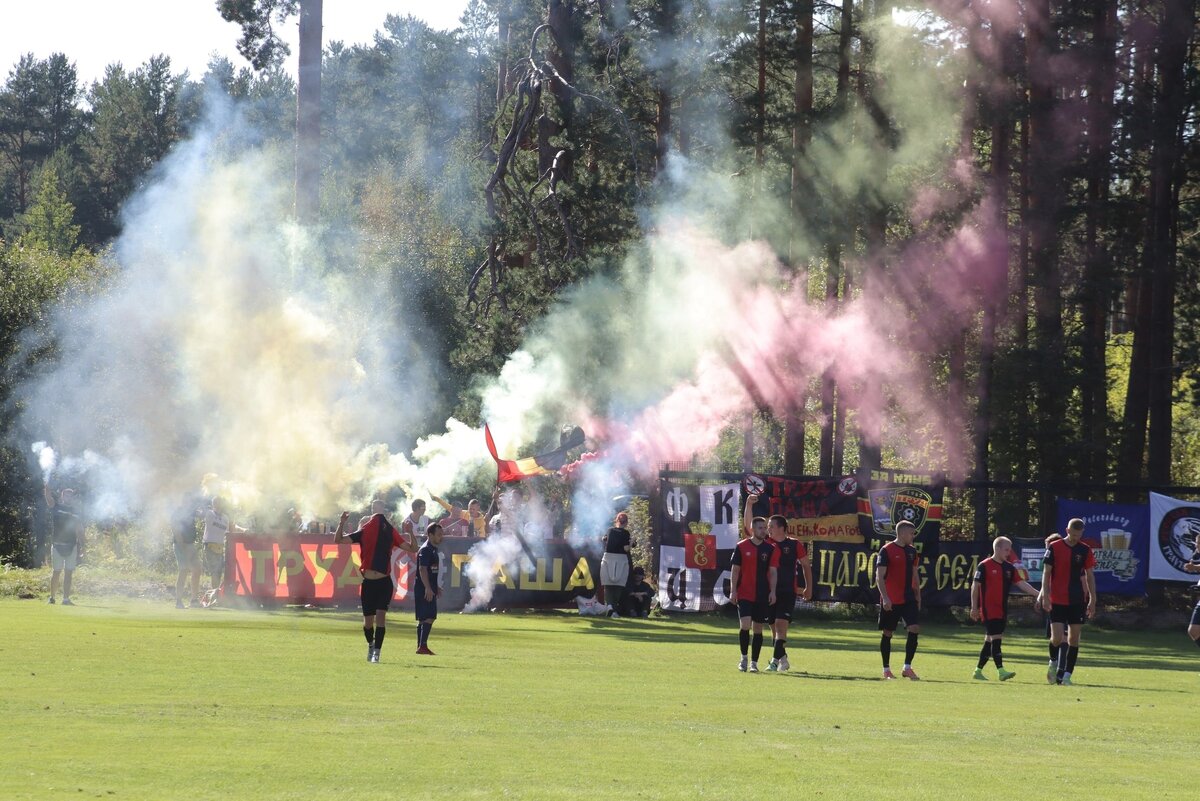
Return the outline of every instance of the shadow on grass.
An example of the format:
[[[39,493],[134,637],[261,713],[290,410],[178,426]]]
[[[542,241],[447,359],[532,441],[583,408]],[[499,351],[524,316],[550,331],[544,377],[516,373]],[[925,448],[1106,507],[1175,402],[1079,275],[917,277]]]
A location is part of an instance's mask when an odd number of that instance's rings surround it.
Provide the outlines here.
[[[823,681],[833,681],[878,682],[882,680],[877,676],[866,676],[860,675],[852,676],[837,674],[822,674],[810,673],[802,671],[790,671],[783,673],[776,674],[782,677],[790,679],[799,679]]]

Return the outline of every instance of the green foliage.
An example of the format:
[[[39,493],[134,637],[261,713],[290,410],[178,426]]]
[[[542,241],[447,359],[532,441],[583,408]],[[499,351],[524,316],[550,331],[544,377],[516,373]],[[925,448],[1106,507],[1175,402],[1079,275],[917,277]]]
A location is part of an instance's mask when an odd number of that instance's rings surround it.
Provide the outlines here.
[[[17,218],[13,231],[18,247],[43,250],[60,257],[69,258],[75,250],[80,235],[80,226],[74,223],[74,208],[63,191],[58,170],[52,161],[47,161],[40,171],[32,206]]]
[[[0,376],[0,404],[7,408],[19,408],[22,399],[16,393],[21,382],[53,353],[44,348],[29,345],[36,340],[47,341],[50,324],[50,306],[84,287],[100,273],[98,260],[84,249],[65,256],[52,250],[35,236],[30,236],[11,246],[0,240],[0,361],[8,367]],[[36,462],[28,451],[34,435],[17,429],[16,415],[6,414],[0,417],[0,473],[5,478],[0,484],[0,554],[20,564],[31,564],[33,557],[31,541],[41,484],[36,478]]]

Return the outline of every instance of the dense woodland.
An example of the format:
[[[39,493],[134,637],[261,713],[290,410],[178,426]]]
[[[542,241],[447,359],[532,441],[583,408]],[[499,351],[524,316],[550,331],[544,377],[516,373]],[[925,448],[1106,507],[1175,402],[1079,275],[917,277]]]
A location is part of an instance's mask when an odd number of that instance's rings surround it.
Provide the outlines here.
[[[765,237],[789,270],[807,279],[810,298],[833,307],[865,290],[864,264],[886,272],[896,255],[985,209],[1001,236],[993,278],[979,281],[977,312],[927,358],[938,392],[961,398],[970,412],[970,481],[1038,484],[1040,511],[1028,491],[985,495],[981,513],[1011,525],[1043,519],[1056,488],[1077,483],[1076,497],[1142,497],[1133,486],[1200,485],[1200,276],[1197,263],[1198,193],[1196,8],[1191,0],[995,1],[937,0],[926,10],[901,9],[881,0],[597,0],[473,0],[456,31],[438,32],[411,18],[389,17],[371,44],[324,43],[320,74],[320,224],[336,250],[342,232],[354,232],[354,267],[388,279],[405,306],[429,311],[420,324],[427,346],[445,364],[443,413],[478,418],[468,388],[477,376],[493,374],[562,293],[586,277],[611,273],[644,233],[643,210],[667,202],[673,165],[703,164],[729,177],[740,202],[785,210],[771,226],[726,225],[725,238]],[[197,126],[216,95],[237,101],[267,146],[290,152],[297,125],[297,86],[283,66],[293,55],[261,45],[246,46],[250,66],[214,59],[203,77],[176,72],[166,54],[139,66],[112,64],[100,81],[83,86],[67,52],[12,64],[0,94],[0,358],[5,362],[0,398],[11,409],[14,387],[55,353],[22,347],[23,333],[44,324],[48,307],[101,291],[113,265],[108,249],[121,230],[121,205],[152,177],[155,165]],[[739,420],[705,465],[831,475],[890,461],[890,444],[860,439],[853,408],[833,378],[798,388],[793,408],[758,412],[749,437]],[[912,142],[914,113],[892,95],[900,77],[879,67],[882,49],[902,51],[912,74],[955,89],[954,127],[933,167],[899,157]],[[0,554],[15,553],[38,489],[26,438],[6,412],[0,496]],[[958,199],[920,220],[912,214],[912,193],[924,183]],[[888,177],[877,184],[849,181],[828,160],[856,161]],[[855,142],[853,154],[825,146],[834,140]],[[970,167],[967,180],[945,166],[957,160]]]

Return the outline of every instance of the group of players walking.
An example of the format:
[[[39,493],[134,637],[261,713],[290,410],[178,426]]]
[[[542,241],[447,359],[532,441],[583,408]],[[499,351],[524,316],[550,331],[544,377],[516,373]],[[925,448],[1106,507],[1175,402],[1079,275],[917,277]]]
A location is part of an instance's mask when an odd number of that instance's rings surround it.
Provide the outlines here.
[[[1000,681],[1010,680],[1016,673],[1003,667],[1002,640],[1007,625],[1009,593],[1014,586],[1037,599],[1036,606],[1048,613],[1049,659],[1046,676],[1048,684],[1071,685],[1078,654],[1082,625],[1096,613],[1095,559],[1091,547],[1082,540],[1084,521],[1072,518],[1064,536],[1053,535],[1046,541],[1041,592],[1027,582],[1014,556],[1012,541],[1003,536],[993,540],[993,553],[978,564],[971,587],[971,619],[983,624],[985,635],[973,679],[987,681],[983,668],[993,660]],[[765,670],[773,672],[790,670],[786,649],[787,633],[797,599],[812,600],[812,569],[805,544],[787,535],[787,519],[777,514],[767,519],[751,515],[759,496],[748,495],[742,520],[746,536],[737,543],[731,562],[732,601],[737,605],[739,619],[740,671],[756,673],[763,642],[763,625],[770,627],[774,655]],[[875,575],[879,596],[880,651],[883,680],[896,679],[891,667],[892,638],[902,621],[907,635],[901,677],[920,680],[912,665],[919,645],[921,602],[919,574],[920,556],[914,545],[916,526],[903,520],[895,526],[895,539],[885,544],[875,556]],[[802,589],[797,581],[802,573],[804,582]]]

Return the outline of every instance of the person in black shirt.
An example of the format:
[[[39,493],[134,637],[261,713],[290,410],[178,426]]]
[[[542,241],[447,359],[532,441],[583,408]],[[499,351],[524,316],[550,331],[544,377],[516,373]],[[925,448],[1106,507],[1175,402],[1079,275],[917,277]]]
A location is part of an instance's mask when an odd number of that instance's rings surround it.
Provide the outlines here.
[[[434,621],[437,617],[437,600],[442,591],[439,583],[440,557],[438,550],[443,534],[441,525],[437,523],[430,523],[426,531],[426,540],[417,553],[417,577],[414,589],[415,614],[417,621],[417,654],[435,656],[428,646],[428,639]]]
[[[84,544],[83,522],[76,507],[74,490],[69,488],[62,489],[57,500],[47,484],[44,488],[44,497],[51,512],[52,522],[52,539],[50,553],[52,570],[49,603],[54,605],[60,577],[62,581],[62,605],[74,605],[70,598],[73,573],[78,563]]]
[[[615,518],[614,527],[610,528],[604,538],[604,551],[601,562],[601,583],[604,588],[604,599],[614,610],[613,617],[619,617],[617,610],[621,609],[623,597],[630,573],[631,563],[630,549],[631,545],[631,536],[626,527],[628,523],[628,515],[622,511]]]
[[[621,614],[637,618],[644,618],[648,617],[655,594],[654,590],[645,580],[645,570],[641,567],[634,567],[631,572],[630,582],[626,590]]]

